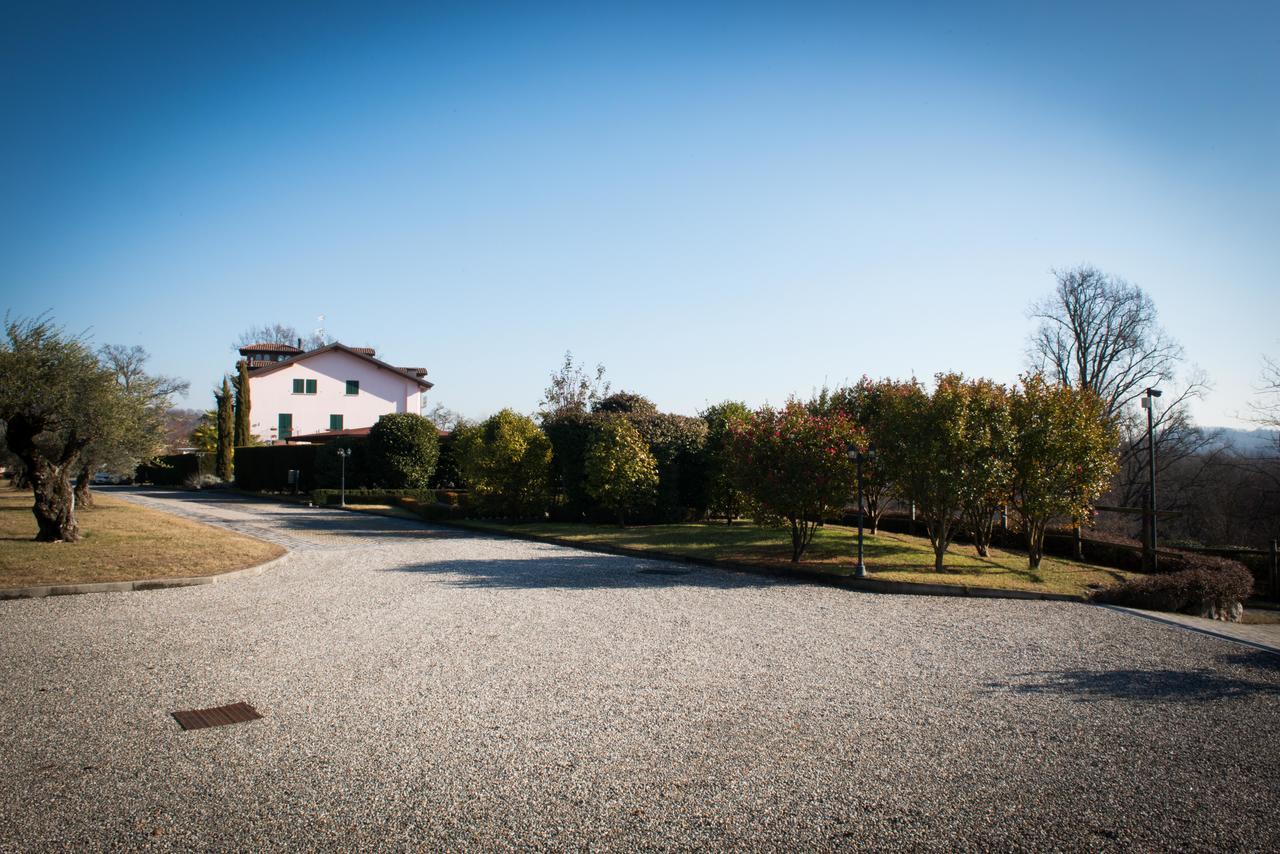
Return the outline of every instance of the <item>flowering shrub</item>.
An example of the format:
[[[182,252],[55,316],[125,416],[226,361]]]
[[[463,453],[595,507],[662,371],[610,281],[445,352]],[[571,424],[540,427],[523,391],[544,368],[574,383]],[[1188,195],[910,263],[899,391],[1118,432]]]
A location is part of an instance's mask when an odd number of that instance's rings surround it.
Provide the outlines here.
[[[844,413],[815,414],[799,402],[791,401],[781,411],[765,407],[747,417],[730,422],[736,477],[741,487],[758,509],[759,521],[786,520],[791,530],[792,544],[792,562],[798,562],[824,515],[842,506],[855,491],[855,464],[849,455],[850,449],[864,446],[864,435]]]

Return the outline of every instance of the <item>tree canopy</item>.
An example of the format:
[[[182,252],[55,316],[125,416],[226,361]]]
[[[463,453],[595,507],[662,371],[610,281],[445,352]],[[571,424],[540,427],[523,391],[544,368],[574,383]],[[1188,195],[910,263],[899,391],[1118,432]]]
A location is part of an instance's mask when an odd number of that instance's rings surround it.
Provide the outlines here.
[[[45,317],[27,320],[6,320],[4,340],[0,341],[0,420],[4,421],[6,445],[23,463],[35,497],[33,510],[38,526],[37,541],[77,541],[80,537],[71,480],[86,450],[94,443],[109,442],[120,418],[135,415],[137,400],[124,393],[114,371],[103,364],[82,339],[68,334]]]

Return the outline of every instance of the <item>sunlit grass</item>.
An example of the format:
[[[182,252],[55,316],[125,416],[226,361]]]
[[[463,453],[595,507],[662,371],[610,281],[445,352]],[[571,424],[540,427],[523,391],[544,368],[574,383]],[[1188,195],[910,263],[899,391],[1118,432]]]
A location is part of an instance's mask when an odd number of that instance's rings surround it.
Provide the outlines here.
[[[76,511],[84,537],[79,543],[41,543],[33,541],[37,528],[32,512],[33,494],[0,486],[0,588],[211,575],[256,565],[284,553],[278,545],[142,507],[98,492],[93,508]]]
[[[944,573],[934,572],[934,553],[927,538],[895,533],[881,532],[864,537],[864,555],[870,577],[884,580],[949,584],[1051,593],[1084,595],[1094,586],[1112,586],[1133,573],[1047,557],[1037,571],[1030,571],[1025,554],[992,549],[989,558],[978,557],[973,546],[952,545],[947,555]],[[793,568],[789,533],[786,529],[756,526],[752,523],[659,525],[624,528],[571,523],[508,524],[491,522],[470,522],[474,527],[550,537],[587,544],[600,544],[643,552],[652,551],[786,569]],[[848,576],[855,566],[856,528],[827,524],[819,529],[802,559],[801,568]]]

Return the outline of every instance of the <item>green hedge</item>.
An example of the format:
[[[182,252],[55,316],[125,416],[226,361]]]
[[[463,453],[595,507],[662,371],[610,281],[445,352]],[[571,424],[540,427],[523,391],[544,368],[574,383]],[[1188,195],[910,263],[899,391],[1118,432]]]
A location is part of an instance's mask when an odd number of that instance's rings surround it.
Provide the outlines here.
[[[368,441],[365,437],[352,437],[335,439],[319,446],[315,456],[313,488],[339,488],[342,484],[342,474],[345,467],[345,485],[349,490],[370,487],[370,455]],[[338,449],[350,451],[344,462],[337,454]]]
[[[427,487],[434,472],[439,454],[439,431],[429,419],[415,413],[396,413],[381,416],[371,429],[368,438],[370,479],[372,484],[394,489]]]
[[[166,486],[183,486],[189,477],[202,474],[213,474],[216,459],[213,454],[192,454],[167,455],[155,458],[138,466],[134,475],[135,482]]]
[[[293,491],[294,487],[288,480],[288,471],[295,468],[301,472],[297,490],[305,492],[314,486],[316,457],[321,445],[273,445],[235,448],[235,484],[239,488],[251,491]]]

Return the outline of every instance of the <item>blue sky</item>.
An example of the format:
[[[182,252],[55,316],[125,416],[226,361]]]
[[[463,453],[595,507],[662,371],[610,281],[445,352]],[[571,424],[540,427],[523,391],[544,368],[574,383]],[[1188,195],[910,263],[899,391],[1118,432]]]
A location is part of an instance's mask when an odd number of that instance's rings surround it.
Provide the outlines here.
[[[1,28],[0,303],[16,316],[44,312],[100,343],[143,344],[153,355],[152,368],[191,380],[190,406],[212,405],[208,391],[235,359],[230,344],[245,327],[279,321],[309,331],[323,314],[328,333],[401,364],[426,366],[436,386],[429,398],[475,418],[508,406],[531,412],[566,349],[667,409],[692,413],[724,398],[774,402],[861,375],[923,376],[950,369],[1011,382],[1024,365],[1028,304],[1052,290],[1051,269],[1089,262],[1140,285],[1155,299],[1164,325],[1215,384],[1196,416],[1207,425],[1236,425],[1266,353],[1280,354],[1280,4],[1150,4],[778,4],[496,5],[258,4],[191,10],[184,4],[8,5]]]

